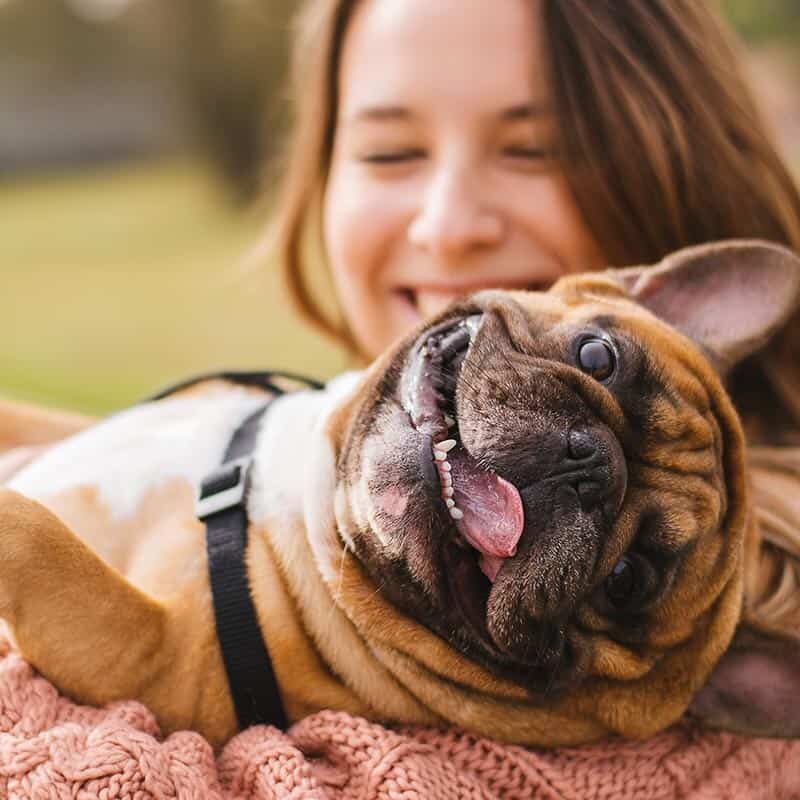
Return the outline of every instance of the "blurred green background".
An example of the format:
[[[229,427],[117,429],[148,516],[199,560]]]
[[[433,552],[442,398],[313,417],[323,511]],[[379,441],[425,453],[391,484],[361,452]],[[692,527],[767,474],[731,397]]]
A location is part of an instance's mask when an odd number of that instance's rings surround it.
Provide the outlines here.
[[[347,367],[345,356],[302,325],[291,310],[275,268],[256,252],[266,224],[287,113],[284,90],[287,37],[294,0],[0,0],[0,395],[98,414],[130,403],[188,374],[216,369],[281,368],[325,378]],[[800,4],[797,0],[725,0],[721,6],[746,43],[747,65],[786,157],[800,168]]]

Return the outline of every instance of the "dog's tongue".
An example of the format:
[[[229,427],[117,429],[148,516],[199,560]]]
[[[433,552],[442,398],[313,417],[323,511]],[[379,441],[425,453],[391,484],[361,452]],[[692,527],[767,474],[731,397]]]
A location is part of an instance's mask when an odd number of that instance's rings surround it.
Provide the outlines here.
[[[514,555],[523,530],[524,514],[519,492],[512,484],[492,472],[482,470],[465,452],[451,452],[447,458],[451,463],[455,506],[462,511],[463,517],[456,521],[457,528],[471,546],[480,552],[480,568],[493,583],[505,559]]]

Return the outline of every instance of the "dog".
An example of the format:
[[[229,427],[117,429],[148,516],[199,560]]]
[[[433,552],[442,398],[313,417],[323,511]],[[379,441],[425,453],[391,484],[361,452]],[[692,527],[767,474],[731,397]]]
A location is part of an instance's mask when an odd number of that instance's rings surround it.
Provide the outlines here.
[[[800,303],[800,259],[787,249],[759,241],[732,241],[682,249],[655,266],[565,276],[547,292],[486,291],[453,305],[363,371],[334,378],[323,391],[299,391],[274,399],[260,426],[250,481],[246,567],[252,600],[289,722],[321,709],[338,709],[387,723],[459,726],[503,741],[548,747],[583,744],[611,736],[646,737],[688,715],[701,723],[750,735],[800,737],[800,640],[749,616],[745,585],[756,533],[749,504],[743,432],[723,381],[733,366],[765,344]],[[61,690],[82,702],[98,705],[125,698],[138,698],[155,713],[164,731],[194,728],[218,745],[237,731],[237,722],[216,628],[202,524],[195,515],[197,485],[219,463],[235,428],[264,401],[261,390],[218,379],[197,383],[164,399],[127,409],[45,451],[0,489],[0,612],[23,656]]]

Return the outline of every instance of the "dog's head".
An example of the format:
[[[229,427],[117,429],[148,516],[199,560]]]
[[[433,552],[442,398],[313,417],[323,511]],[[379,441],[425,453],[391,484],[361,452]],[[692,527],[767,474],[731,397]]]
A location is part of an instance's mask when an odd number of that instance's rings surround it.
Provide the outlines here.
[[[800,657],[797,645],[742,629],[743,553],[748,521],[742,432],[723,386],[723,375],[733,364],[765,343],[792,311],[800,294],[800,261],[787,250],[760,242],[737,242],[687,249],[653,267],[567,277],[546,293],[487,291],[453,307],[374,365],[361,391],[336,418],[337,470],[336,518],[339,534],[373,586],[399,611],[437,634],[464,660],[500,680],[490,691],[523,687],[526,704],[546,710],[569,729],[570,721],[592,716],[597,729],[633,735],[648,733],[672,722],[689,706],[701,718],[746,732],[800,735]],[[577,741],[583,734],[564,729],[537,736],[544,744]],[[782,688],[763,687],[764,680],[784,680]],[[782,692],[795,693],[790,712]],[[456,684],[464,676],[440,672]]]

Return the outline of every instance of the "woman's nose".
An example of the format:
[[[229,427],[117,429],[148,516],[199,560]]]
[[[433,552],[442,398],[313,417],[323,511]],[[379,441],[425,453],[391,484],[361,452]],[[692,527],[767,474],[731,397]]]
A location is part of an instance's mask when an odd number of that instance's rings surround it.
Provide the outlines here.
[[[409,226],[408,237],[413,244],[435,256],[444,259],[461,257],[476,249],[483,249],[499,245],[504,233],[504,225],[500,214],[488,204],[472,176],[446,174],[435,177],[429,185],[416,215]]]

